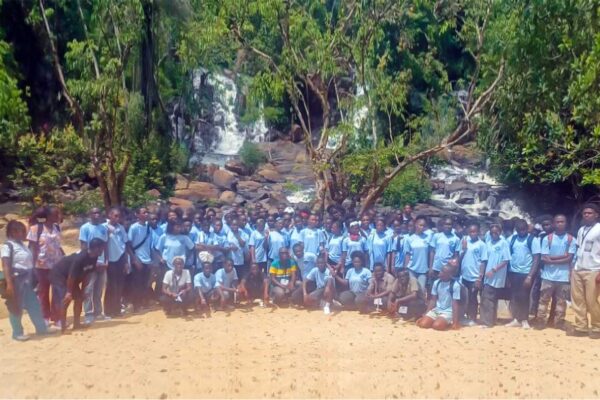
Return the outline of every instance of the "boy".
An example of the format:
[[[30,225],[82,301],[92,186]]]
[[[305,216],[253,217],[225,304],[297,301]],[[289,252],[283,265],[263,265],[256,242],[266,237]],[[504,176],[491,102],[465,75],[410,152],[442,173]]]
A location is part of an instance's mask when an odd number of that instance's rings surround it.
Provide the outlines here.
[[[442,267],[448,263],[451,258],[456,258],[458,255],[460,239],[452,232],[452,218],[444,218],[441,227],[442,232],[435,233],[432,237],[430,244],[429,266],[428,277],[431,283],[432,282],[437,279]]]
[[[469,325],[474,325],[477,318],[478,310],[478,293],[482,288],[483,272],[485,269],[485,265],[488,259],[487,248],[486,244],[479,238],[479,224],[472,224],[468,230],[468,236],[463,238],[460,243],[460,260],[461,270],[460,268],[461,283],[465,286],[467,295],[467,315],[469,319]]]
[[[242,299],[252,303],[256,299],[260,300],[260,306],[264,307],[264,303],[268,303],[268,282],[264,276],[261,268],[258,263],[254,262],[250,265],[250,269],[246,276],[242,278],[239,288],[239,293]]]
[[[152,253],[153,233],[151,228],[147,221],[148,219],[148,211],[145,207],[141,207],[136,211],[137,221],[129,228],[128,237],[134,257],[131,258],[133,266],[131,273],[131,300],[133,304],[134,312],[138,312],[147,299],[147,291],[152,261]]]
[[[129,246],[129,242],[125,228],[120,224],[121,214],[119,208],[113,208],[109,211],[108,220],[105,224],[108,231],[108,258],[107,281],[106,290],[104,298],[104,309],[106,314],[110,317],[116,317],[121,315],[121,300],[123,293],[128,267],[128,256],[134,257]]]
[[[228,303],[235,303],[236,301],[235,297],[238,292],[237,288],[238,280],[239,279],[232,260],[226,259],[224,263],[224,267],[216,271],[215,275],[216,279],[216,288],[220,301],[220,305],[222,309],[230,309],[234,307]]]
[[[480,275],[484,277],[481,295],[480,316],[482,329],[492,327],[496,324],[498,295],[501,289],[505,287],[507,270],[507,266],[510,259],[510,252],[508,244],[500,235],[501,229],[499,225],[494,224],[489,228],[490,238],[486,243],[488,256],[488,260],[485,266],[485,270],[483,270],[483,264]]]
[[[303,281],[310,271],[315,268],[317,256],[313,254],[304,252],[304,246],[302,242],[298,242],[293,247],[293,260],[299,268],[298,278]]]
[[[276,305],[287,303],[292,292],[295,288],[296,280],[296,276],[298,268],[296,264],[290,257],[288,249],[284,247],[281,247],[279,253],[279,260],[273,261],[269,269],[270,281],[270,297]]]
[[[189,270],[184,269],[185,261],[184,257],[180,256],[175,256],[172,261],[173,269],[166,272],[162,283],[163,294],[160,301],[167,316],[171,316],[174,308],[180,308],[184,316],[187,315],[187,308],[190,302],[190,294],[192,289],[191,278]]]
[[[420,286],[416,278],[411,275],[408,269],[402,269],[397,272],[397,277],[392,286],[387,306],[389,315],[393,317],[399,314],[403,321],[413,320],[423,315],[427,308],[424,290]]]
[[[318,218],[315,214],[311,214],[308,220],[308,226],[300,232],[300,242],[302,242],[304,246],[304,253],[314,255],[315,259],[324,249],[325,238],[323,232],[323,231],[317,228]]]
[[[369,285],[365,294],[358,295],[356,299],[356,304],[361,314],[362,313],[367,313],[375,309],[379,309],[384,310],[388,302],[388,297],[392,290],[393,289],[394,279],[393,275],[385,271],[385,266],[381,263],[378,262],[374,264],[373,274],[369,281]]]
[[[433,328],[434,330],[443,331],[450,327],[456,330],[460,329],[460,312],[461,286],[459,282],[451,278],[456,275],[458,264],[457,259],[453,259],[440,271],[439,278],[433,284],[431,293],[431,297],[427,313],[417,321],[417,326],[424,329]]]
[[[210,303],[214,303],[220,299],[219,293],[216,289],[216,277],[212,272],[212,263],[207,261],[203,263],[203,270],[194,276],[194,287],[196,291],[197,299],[197,306],[199,311],[205,310],[210,315]]]
[[[298,305],[302,304],[308,308],[318,307],[321,302],[323,302],[323,312],[327,315],[331,313],[330,308],[331,303],[335,295],[335,290],[334,281],[332,273],[333,268],[328,268],[325,257],[319,256],[316,261],[316,265],[306,276],[302,282],[302,286],[296,289],[292,294],[292,301]]]

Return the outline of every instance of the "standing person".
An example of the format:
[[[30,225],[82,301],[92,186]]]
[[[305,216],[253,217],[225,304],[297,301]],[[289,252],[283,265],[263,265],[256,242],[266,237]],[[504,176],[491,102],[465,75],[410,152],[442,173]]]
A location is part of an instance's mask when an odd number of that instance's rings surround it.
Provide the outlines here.
[[[230,256],[234,264],[234,266],[239,277],[242,277],[246,275],[248,268],[245,262],[244,253],[244,249],[248,241],[248,237],[244,231],[239,227],[237,219],[230,222],[230,228],[227,237],[228,244],[231,252]]]
[[[296,286],[298,267],[295,262],[291,259],[288,248],[280,248],[279,260],[273,261],[269,269],[270,281],[270,298],[275,304],[279,305],[288,303],[291,295]]]
[[[287,248],[289,245],[289,241],[286,235],[282,233],[283,225],[283,220],[279,217],[270,227],[266,239],[268,250],[267,257],[268,255],[268,267],[274,261],[279,260],[279,253],[281,248]],[[268,269],[264,272],[268,274]]]
[[[538,310],[534,328],[538,329],[542,329],[546,326],[548,314],[548,307],[551,300],[556,303],[555,312],[554,326],[559,329],[565,329],[565,315],[570,293],[570,286],[569,281],[573,257],[576,252],[576,244],[573,236],[566,232],[567,221],[565,216],[559,214],[554,217],[554,231],[545,236],[542,240],[541,248],[542,260],[544,267],[541,273],[542,282],[541,285],[541,296],[539,302]]]
[[[172,263],[175,257],[181,257],[184,259],[189,251],[194,248],[194,244],[188,236],[182,233],[183,225],[178,219],[177,221],[168,223],[166,233],[161,236],[156,245],[156,250],[158,251],[161,264],[166,266],[167,270],[172,270],[174,267]]]
[[[6,227],[6,234],[7,240],[0,249],[0,255],[2,263],[3,278],[6,282],[6,291],[3,296],[6,300],[6,305],[9,312],[9,319],[12,330],[12,338],[17,341],[26,341],[31,337],[24,334],[22,321],[23,310],[27,310],[29,317],[35,328],[38,335],[50,333],[44,320],[39,302],[34,291],[32,282],[34,270],[33,256],[30,250],[25,244],[27,230],[24,224],[15,220],[10,220]]]
[[[259,218],[256,222],[256,229],[253,229],[249,237],[248,244],[250,255],[250,261],[253,263],[257,263],[262,272],[267,272],[267,256],[268,248],[269,232],[265,228],[265,219]]]
[[[403,223],[398,219],[395,219],[393,225],[394,223],[394,231],[392,245],[393,252],[392,257],[392,271],[395,277],[399,271],[404,268],[404,261],[405,257],[404,250],[404,240],[408,233],[408,228],[407,224]]]
[[[318,218],[316,214],[311,214],[308,220],[308,226],[300,232],[300,240],[304,246],[304,252],[313,256],[315,260],[318,255],[324,250],[325,238],[322,230],[318,229]]]
[[[195,275],[198,268],[198,252],[195,245],[192,249],[188,250],[185,257],[186,261],[184,268],[189,270],[191,277]],[[182,234],[186,235],[194,244],[198,241],[199,232],[197,232],[193,223],[192,219],[187,219],[183,221],[182,228]]]
[[[412,206],[409,204],[405,204],[407,205],[404,205],[402,213],[402,220],[404,223],[408,223],[408,222],[413,220],[412,210]]]
[[[584,336],[588,335],[588,313],[590,317],[591,330],[589,337],[593,339],[600,339],[600,304],[598,300],[600,285],[600,224],[598,223],[599,209],[595,204],[589,203],[584,206],[582,211],[583,225],[579,230],[577,236],[577,257],[571,279],[571,288],[572,308],[575,314],[574,328],[566,333],[570,336]]]
[[[540,259],[539,266],[531,289],[529,314],[535,318],[537,315],[540,297],[541,281],[542,281],[541,274],[544,267],[543,259]],[[539,219],[541,229],[537,236],[540,243],[540,247],[542,247],[542,240],[548,235],[553,232],[553,218],[549,215],[544,215]],[[549,322],[553,321],[556,298],[553,298]]]
[[[191,302],[191,295],[192,285],[190,271],[184,268],[185,264],[185,257],[181,256],[176,256],[172,261],[173,269],[166,272],[163,278],[162,290],[163,294],[160,300],[164,311],[167,316],[172,316],[175,308],[180,308],[184,316],[188,314],[188,308]]]
[[[117,317],[121,315],[121,301],[128,269],[128,258],[129,254],[127,233],[125,229],[120,223],[121,213],[119,208],[113,208],[109,211],[108,218],[108,222],[104,223],[108,231],[108,262],[106,290],[104,300],[104,310],[106,315],[112,318]]]
[[[349,223],[348,234],[344,239],[344,243],[342,247],[346,249],[346,253],[344,270],[346,270],[350,268],[352,264],[352,258],[349,256],[355,252],[367,253],[367,240],[360,233],[360,223],[357,221]],[[344,275],[341,273],[342,278]],[[346,271],[339,271],[344,272]]]
[[[130,243],[133,254],[131,261],[133,263],[131,284],[131,298],[134,312],[138,312],[146,304],[149,299],[147,298],[148,288],[147,286],[152,266],[152,252],[153,236],[152,229],[147,220],[149,215],[148,211],[145,207],[141,207],[136,211],[137,221],[131,225],[128,234],[128,239]]]
[[[106,260],[107,254],[108,236],[108,232],[107,228],[104,224],[105,220],[103,214],[99,208],[91,208],[89,215],[91,219],[80,228],[79,238],[81,251],[86,251],[91,240],[97,238],[102,240],[105,244],[105,249],[98,259],[96,267],[88,276],[88,281],[84,290],[84,302],[85,324],[92,324],[96,319],[102,320],[108,318],[103,314],[102,303],[102,297],[106,284],[106,272],[108,265]]]
[[[382,263],[377,262],[374,266],[372,276],[369,280],[369,284],[366,293],[356,296],[356,303],[357,307],[361,313],[368,313],[376,309],[386,311],[390,293],[392,292],[395,279],[393,275],[387,272],[386,269]]]
[[[460,243],[460,271],[461,281],[466,289],[467,297],[467,307],[466,312],[469,319],[469,325],[474,325],[477,318],[479,305],[478,298],[478,294],[481,290],[484,276],[483,272],[488,259],[487,246],[479,237],[479,224],[472,224],[468,229],[468,236],[463,238]]]
[[[388,313],[392,316],[399,315],[403,321],[407,321],[414,320],[421,317],[425,313],[427,306],[425,301],[426,297],[423,288],[421,288],[416,278],[410,275],[407,269],[397,270],[397,277],[392,287],[388,302]]]
[[[480,316],[482,327],[492,327],[496,324],[497,314],[498,292],[505,287],[508,263],[511,257],[508,243],[504,239],[500,237],[501,229],[499,225],[495,224],[490,226],[490,239],[486,244],[487,248],[488,258],[484,271],[481,271],[481,275],[484,275],[483,288],[481,294]]]
[[[356,300],[358,296],[365,294],[368,288],[370,279],[372,275],[371,271],[364,267],[365,263],[365,257],[364,253],[356,252],[351,254],[352,263],[352,267],[346,271],[345,277],[343,278],[338,275],[335,276],[336,282],[341,288],[348,288],[339,294],[339,300],[344,309],[351,310],[356,309]]]
[[[369,215],[365,213],[361,216],[359,230],[359,234],[366,239],[370,236],[373,230],[373,228],[371,224],[371,220]]]
[[[452,218],[444,218],[441,225],[441,232],[433,234],[430,244],[429,266],[428,275],[430,282],[435,281],[438,277],[442,267],[448,263],[450,259],[457,258],[459,250],[459,239],[452,231]]]
[[[336,271],[344,271],[345,262],[347,255],[347,242],[342,233],[342,224],[338,221],[333,221],[331,227],[331,234],[328,238],[325,247],[326,260],[328,265]]]
[[[430,237],[425,233],[426,223],[426,219],[422,217],[418,217],[414,222],[415,232],[409,236],[404,241],[404,251],[405,257],[404,264],[404,268],[408,268],[412,276],[418,280],[422,288],[426,288],[428,267],[429,263],[429,245]]]
[[[65,332],[67,327],[66,322],[67,311],[71,301],[74,301],[74,310],[73,329],[80,329],[84,327],[80,322],[80,317],[83,305],[84,296],[83,292],[90,273],[96,268],[97,258],[105,251],[105,243],[100,239],[96,238],[91,240],[86,250],[63,257],[60,261],[55,264],[49,275],[52,286],[52,301],[55,312],[60,315],[60,324],[62,332]]]
[[[460,313],[461,287],[460,283],[452,278],[457,274],[457,264],[456,260],[452,260],[449,264],[445,265],[439,275],[439,278],[433,283],[432,290],[427,313],[417,321],[417,326],[427,329],[430,328],[441,331],[448,329],[450,326],[455,330],[460,329]]]
[[[52,315],[50,301],[50,288],[49,273],[52,268],[64,255],[61,245],[61,234],[59,223],[61,218],[60,214],[60,210],[55,206],[39,208],[32,216],[29,222],[30,228],[27,237],[32,254],[35,267],[35,273],[37,280],[37,294],[42,310],[43,316],[48,326],[51,319],[55,322],[59,321],[60,315]]]
[[[516,232],[509,240],[509,247],[511,254],[510,264],[508,275],[511,297],[511,311],[514,319],[505,326],[511,327],[521,327],[524,329],[531,329],[528,321],[529,311],[530,291],[538,266],[541,251],[539,241],[533,236],[528,233],[528,225],[526,221],[522,220],[517,220],[515,226]]]
[[[387,272],[391,270],[391,255],[393,251],[393,238],[386,233],[386,226],[385,221],[382,217],[376,220],[376,228],[370,235],[367,240],[367,245],[369,260],[369,267],[372,271],[376,263],[381,263]]]

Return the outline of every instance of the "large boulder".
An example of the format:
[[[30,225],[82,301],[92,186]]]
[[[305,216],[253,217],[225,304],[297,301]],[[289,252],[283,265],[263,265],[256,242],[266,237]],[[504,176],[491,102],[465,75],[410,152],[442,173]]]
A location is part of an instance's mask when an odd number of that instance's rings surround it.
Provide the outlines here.
[[[177,207],[184,209],[186,209],[193,208],[194,204],[192,201],[186,199],[175,197],[169,197],[169,202],[172,206]]]
[[[226,204],[231,205],[235,202],[236,197],[236,193],[231,191],[225,191],[219,196],[219,201]]]
[[[213,172],[212,179],[213,183],[220,188],[235,191],[236,189],[237,181],[236,176],[231,172],[223,169],[219,169]]]
[[[249,175],[248,174],[248,170],[243,163],[239,160],[230,160],[225,163],[224,168],[229,171],[241,176]]]
[[[176,177],[176,181],[175,190],[187,189],[190,183],[189,179],[180,174],[177,174]]]
[[[268,182],[275,183],[279,182],[283,182],[284,180],[280,173],[270,164],[265,164],[257,173],[258,175]]]
[[[191,181],[188,187],[185,189],[175,190],[175,198],[180,198],[194,202],[212,200],[218,200],[220,195],[220,190],[213,184],[206,182]]]

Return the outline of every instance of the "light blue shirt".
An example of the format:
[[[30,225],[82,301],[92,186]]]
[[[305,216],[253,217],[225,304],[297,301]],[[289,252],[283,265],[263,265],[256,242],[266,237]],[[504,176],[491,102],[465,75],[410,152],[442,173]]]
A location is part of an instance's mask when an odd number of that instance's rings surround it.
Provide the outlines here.
[[[104,224],[107,228],[108,232],[108,262],[116,262],[122,257],[126,250],[126,245],[128,241],[127,233],[122,225],[118,224],[116,226],[112,226],[108,222]]]
[[[473,242],[469,236],[462,240],[466,241],[467,248],[464,252],[460,243],[460,252],[463,257],[461,267],[461,276],[464,281],[474,282],[479,278],[481,262],[487,261],[488,257],[486,244],[482,240],[478,239]]]
[[[409,269],[416,273],[427,273],[429,268],[428,264],[429,250],[429,236],[425,233],[420,234],[422,235],[412,234],[404,239],[404,251],[405,255],[410,255],[410,260],[408,266]]]
[[[300,240],[304,245],[304,253],[310,253],[316,255],[320,254],[320,247],[324,244],[325,240],[322,231],[318,229],[314,228],[304,228],[300,233]]]
[[[508,242],[500,237],[495,243],[492,239],[487,244],[488,261],[486,268],[486,273],[490,271],[499,264],[505,261],[509,261],[511,257]],[[494,275],[491,279],[486,276],[484,279],[484,283],[495,288],[504,288],[506,282],[507,268],[502,268],[494,274]]]
[[[352,253],[357,251],[367,253],[367,248],[366,239],[359,234],[358,240],[352,240],[348,235],[344,240],[344,247],[346,248],[347,254],[345,265],[351,265],[352,261]]]
[[[541,252],[542,255],[557,256],[564,256],[568,254],[576,254],[576,239],[566,233],[561,236],[553,232],[551,245],[549,242],[549,234],[542,239]],[[541,273],[542,279],[557,282],[570,282],[570,265],[568,264],[544,264]],[[570,243],[569,242],[569,237],[571,238]]]
[[[149,229],[147,223],[142,225],[138,222],[136,222],[129,227],[128,238],[132,248],[139,246],[134,252],[138,259],[144,264],[150,264],[152,260],[152,256],[151,251],[153,239],[153,233],[151,229]]]
[[[367,291],[369,285],[369,281],[372,275],[371,271],[368,269],[363,267],[360,272],[357,272],[355,268],[351,267],[346,273],[345,279],[348,280],[349,286],[349,290],[355,294],[364,293]]]
[[[321,289],[325,287],[327,280],[331,279],[331,275],[329,270],[327,267],[323,273],[315,266],[306,276],[305,280],[309,280],[315,282],[317,289]]]
[[[295,227],[294,227],[289,234],[289,240],[290,250],[294,248],[293,247],[296,243],[301,242],[302,242],[301,231],[300,231]]]
[[[262,233],[257,230],[253,230],[249,236],[248,245],[254,248],[255,258],[256,262],[258,263],[267,262],[267,255],[265,249],[265,237],[264,232]]]
[[[232,288],[232,285],[235,280],[239,280],[238,279],[237,273],[234,267],[231,272],[227,273],[224,268],[220,268],[220,269],[216,271],[215,275],[216,281],[216,287]]]
[[[328,258],[337,264],[340,260],[343,252],[346,252],[347,250],[344,236],[340,234],[341,235],[335,236],[331,236],[328,241],[325,247],[326,247]]]
[[[205,272],[200,272],[195,275],[194,280],[194,287],[200,289],[203,294],[208,293],[216,287],[216,275],[211,273],[207,278],[204,273]]]
[[[454,281],[453,284],[452,295],[450,292],[450,285],[452,281],[445,282],[438,279],[433,283],[432,290],[432,295],[437,297],[436,306],[436,310],[440,312],[448,313],[452,313],[452,300],[461,300],[461,287],[458,282]]]
[[[288,247],[287,238],[279,232],[275,231],[271,231],[269,234],[268,245],[269,243],[268,254],[269,259],[274,260],[279,260],[279,250],[284,247]]]
[[[456,235],[452,233],[448,234],[441,232],[433,235],[430,246],[435,252],[433,263],[433,270],[440,271],[448,262],[459,250],[458,245],[460,241]]]
[[[405,258],[404,247],[404,235],[399,235],[393,238],[394,263],[394,268],[397,269],[403,268],[404,258]]]
[[[386,260],[388,253],[393,252],[393,238],[385,233],[378,233],[377,231],[373,231],[367,240],[367,247],[369,255],[370,265],[370,269],[372,270],[375,263],[379,262],[385,266],[387,265]]]
[[[92,240],[96,238],[100,239],[107,243],[108,239],[108,231],[106,225],[100,224],[95,225],[90,222],[88,222],[81,226],[79,234],[79,240],[88,244]]]
[[[528,244],[529,235],[521,238],[515,234],[508,239],[510,253],[511,251],[510,268],[511,272],[523,274],[528,274],[530,271],[533,264],[533,255],[541,253],[539,239],[534,237],[531,241],[531,250],[529,249]]]
[[[163,234],[158,240],[156,248],[157,250],[165,261],[169,269],[173,269],[173,259],[176,257],[186,257],[189,250],[193,249],[194,245],[188,236],[181,234],[177,235],[169,234]]]
[[[301,260],[293,256],[294,260],[300,272],[301,277],[303,281],[310,271],[316,267],[316,260],[317,256],[313,254],[309,253],[305,253]]]
[[[227,240],[229,245],[237,247],[231,251],[231,258],[235,266],[236,265],[244,265],[244,246],[242,246],[231,229],[227,235]],[[248,237],[243,230],[240,229],[238,230],[241,241],[248,242]]]

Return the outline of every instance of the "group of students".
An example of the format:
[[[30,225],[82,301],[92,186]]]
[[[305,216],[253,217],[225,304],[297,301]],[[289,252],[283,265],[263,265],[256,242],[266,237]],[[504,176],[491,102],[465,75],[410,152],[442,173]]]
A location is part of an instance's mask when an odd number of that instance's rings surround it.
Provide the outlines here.
[[[1,248],[5,287],[3,294],[7,301],[14,340],[26,340],[21,323],[22,310],[26,308],[38,334],[53,332],[52,324],[65,331],[67,307],[74,302],[74,330],[100,320],[122,316],[130,305],[136,313],[159,301],[168,317],[193,310],[202,313],[231,309],[241,302],[322,309],[328,315],[334,308],[364,312],[378,311],[405,321],[415,321],[419,327],[441,330],[476,324],[489,328],[496,324],[498,299],[508,299],[513,320],[507,325],[529,329],[531,316],[533,328],[555,327],[565,329],[566,303],[571,300],[576,319],[568,335],[600,338],[600,306],[597,301],[600,285],[600,228],[598,207],[589,203],[582,210],[583,225],[574,238],[568,231],[565,216],[542,217],[536,226],[522,220],[499,220],[483,233],[478,225],[442,217],[435,226],[423,216],[414,217],[410,206],[384,217],[371,210],[360,216],[340,206],[329,207],[324,217],[302,210],[281,207],[271,214],[259,204],[249,209],[235,207],[223,212],[212,208],[156,210],[141,207],[131,217],[125,209],[112,208],[105,217],[99,208],[90,210],[89,221],[80,228],[81,251],[65,256],[60,243],[60,209],[53,207],[40,208],[31,218],[29,230],[17,220],[7,224],[7,241]],[[588,312],[591,318],[591,333],[588,329]],[[86,314],[83,323],[79,320],[82,311]]]

